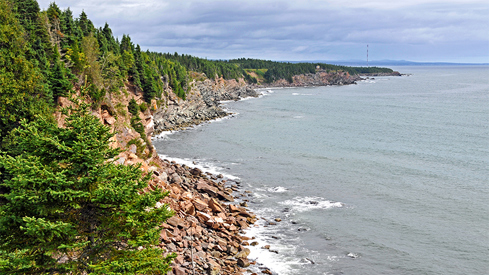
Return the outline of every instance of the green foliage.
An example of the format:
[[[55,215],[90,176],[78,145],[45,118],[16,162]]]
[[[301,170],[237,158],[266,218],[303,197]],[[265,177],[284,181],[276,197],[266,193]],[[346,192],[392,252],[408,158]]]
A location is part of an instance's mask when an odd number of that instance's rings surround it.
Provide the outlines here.
[[[139,107],[140,111],[144,113],[148,108],[148,106],[146,102],[144,102],[140,104]]]
[[[140,105],[138,105],[136,101],[132,98],[129,102],[128,107],[128,112],[132,114],[131,121],[131,125],[135,130],[136,132],[140,134],[142,141],[143,139],[146,144],[149,144],[149,141],[145,132],[145,128],[139,115],[140,109]],[[142,156],[141,154],[140,152],[140,156]]]
[[[61,65],[59,61],[54,63],[54,65],[50,72],[49,79],[49,81],[50,87],[53,93],[54,98],[61,97],[59,96],[66,97],[69,95],[69,91],[71,90],[73,86],[71,83],[67,78],[67,74],[66,70],[63,65]]]
[[[18,126],[18,122],[22,119],[32,119],[37,115],[50,113],[49,103],[51,102],[52,96],[46,88],[44,78],[39,68],[28,59],[29,49],[27,44],[23,37],[24,31],[12,12],[10,3],[4,0],[0,0],[0,150],[5,146],[3,140],[12,129]]]
[[[106,94],[106,90],[104,88],[98,89],[95,85],[91,84],[88,89],[88,94],[94,103],[101,103],[99,102],[104,98]]]
[[[126,106],[120,102],[115,105],[115,109],[118,115],[122,115],[120,116],[125,117],[127,116],[127,113]]]
[[[168,53],[164,54],[156,54],[174,62],[178,62],[183,66],[189,71],[194,71],[198,72],[205,73],[207,77],[212,79],[216,77],[222,77],[226,79],[236,79],[241,78],[245,75],[243,71],[238,65],[220,61],[214,61],[195,57],[188,55],[180,55],[176,53],[173,54]]]
[[[81,42],[81,46],[85,57],[85,62],[84,72],[87,77],[88,75],[88,81],[94,85],[98,88],[102,88],[102,84],[101,69],[99,61],[98,63],[99,51],[99,46],[96,38],[90,33],[89,35],[84,37]]]
[[[136,116],[139,117],[139,112],[140,108],[136,101],[135,101],[133,97],[129,102],[128,106],[128,110],[132,115],[136,117]]]
[[[389,73],[394,72],[388,68],[383,68],[371,67],[367,68],[363,67],[356,67],[342,66],[320,63],[291,63],[270,61],[264,60],[239,58],[241,59],[237,59],[226,61],[229,63],[235,64],[246,70],[253,71],[268,82],[272,82],[281,79],[285,79],[291,83],[292,81],[292,76],[301,74],[314,73],[316,72],[316,67],[319,66],[321,70],[330,71],[343,71],[353,75],[364,73],[379,73],[377,72]]]
[[[0,273],[65,273],[122,274],[166,274],[173,256],[163,257],[160,249],[154,246],[159,240],[159,225],[171,215],[166,206],[157,208],[156,204],[168,194],[159,190],[141,193],[148,184],[149,176],[143,176],[139,166],[116,165],[112,159],[120,152],[110,147],[111,130],[101,124],[96,117],[90,115],[86,107],[72,112],[66,121],[66,128],[60,128],[43,118],[32,122],[22,121],[22,127],[12,132],[13,143],[8,153],[0,155],[0,166],[4,172],[0,188],[8,191],[0,195]]]
[[[143,145],[143,144],[139,138],[135,138],[137,139],[133,139],[128,142],[127,147],[128,147],[134,144],[135,146],[136,144],[136,155],[141,158],[145,158],[144,151],[146,149],[146,145]]]

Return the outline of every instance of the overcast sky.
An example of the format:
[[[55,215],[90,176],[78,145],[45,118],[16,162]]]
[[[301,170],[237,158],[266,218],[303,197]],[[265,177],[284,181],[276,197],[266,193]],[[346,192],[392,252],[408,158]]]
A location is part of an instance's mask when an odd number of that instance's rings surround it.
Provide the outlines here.
[[[83,9],[96,27],[102,27],[107,22],[116,36],[130,35],[134,43],[140,44],[142,49],[161,52],[175,52],[213,59],[226,59],[244,57],[288,61],[326,60],[366,60],[366,49],[369,44],[369,60],[381,60],[385,59],[419,61],[489,63],[489,0],[302,0],[298,1],[284,0],[105,0],[57,0],[56,4],[63,10],[69,7],[77,18]],[[41,9],[47,9],[51,0],[39,0]]]

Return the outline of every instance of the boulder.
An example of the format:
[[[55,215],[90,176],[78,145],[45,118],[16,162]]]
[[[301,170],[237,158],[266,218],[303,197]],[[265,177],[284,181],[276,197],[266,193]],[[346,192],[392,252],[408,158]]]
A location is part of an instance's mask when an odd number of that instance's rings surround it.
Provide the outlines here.
[[[243,250],[238,253],[235,257],[236,258],[246,258],[248,257],[250,253],[250,249],[246,248],[243,249]]]
[[[175,227],[179,227],[184,228],[186,227],[185,224],[184,220],[183,220],[177,216],[171,216],[167,221],[167,223]]]
[[[208,205],[212,210],[214,212],[223,212],[223,210],[220,204],[213,198],[212,197],[209,201]]]
[[[241,267],[245,268],[250,266],[250,263],[248,259],[244,258],[240,258],[237,260],[237,264]]]
[[[184,275],[188,274],[186,270],[182,267],[177,265],[172,267],[172,271],[174,275]]]
[[[208,205],[207,203],[199,199],[194,199],[193,202],[194,207],[199,211],[203,211],[203,210],[207,209]]]

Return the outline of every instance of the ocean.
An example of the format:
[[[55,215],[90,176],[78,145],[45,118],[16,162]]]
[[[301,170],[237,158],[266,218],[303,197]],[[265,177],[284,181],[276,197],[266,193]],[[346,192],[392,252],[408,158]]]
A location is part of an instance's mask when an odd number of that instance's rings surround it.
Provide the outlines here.
[[[222,103],[234,116],[153,139],[154,145],[162,157],[224,175],[230,180],[240,181],[243,191],[253,191],[240,199],[248,201],[248,208],[262,219],[245,234],[255,237],[259,245],[251,248],[250,258],[258,261],[251,271],[258,272],[266,266],[275,274],[489,274],[489,66],[417,66],[392,68],[408,75],[397,77],[374,77],[354,85],[318,87],[263,89],[261,98]],[[270,249],[261,249],[265,245],[270,245]]]

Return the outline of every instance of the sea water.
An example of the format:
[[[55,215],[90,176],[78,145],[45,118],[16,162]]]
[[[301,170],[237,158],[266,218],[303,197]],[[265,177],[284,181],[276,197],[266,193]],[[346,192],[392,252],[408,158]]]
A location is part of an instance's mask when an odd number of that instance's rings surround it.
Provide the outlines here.
[[[260,244],[252,249],[250,257],[258,262],[253,271],[266,267],[276,274],[489,274],[489,67],[485,66],[433,67],[400,67],[394,68],[408,75],[397,77],[377,77],[361,81],[357,85],[274,89],[263,89],[261,98],[224,104],[234,115],[229,118],[175,133],[153,141],[157,151],[165,158],[173,158],[227,175],[231,180],[239,180],[244,189],[254,192],[247,198],[250,210],[263,219],[245,234],[255,237]],[[262,249],[263,245],[270,245],[270,250]]]

